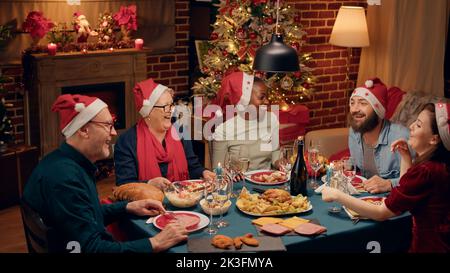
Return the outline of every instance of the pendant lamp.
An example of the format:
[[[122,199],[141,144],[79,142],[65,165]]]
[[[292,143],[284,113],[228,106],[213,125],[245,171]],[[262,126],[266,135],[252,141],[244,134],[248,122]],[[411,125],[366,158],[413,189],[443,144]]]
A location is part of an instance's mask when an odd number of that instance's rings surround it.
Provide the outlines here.
[[[300,70],[298,58],[297,51],[293,48],[284,44],[282,35],[278,31],[279,9],[279,0],[277,1],[276,33],[272,34],[271,41],[267,44],[259,48],[256,53],[253,65],[253,70],[269,72],[291,72]]]

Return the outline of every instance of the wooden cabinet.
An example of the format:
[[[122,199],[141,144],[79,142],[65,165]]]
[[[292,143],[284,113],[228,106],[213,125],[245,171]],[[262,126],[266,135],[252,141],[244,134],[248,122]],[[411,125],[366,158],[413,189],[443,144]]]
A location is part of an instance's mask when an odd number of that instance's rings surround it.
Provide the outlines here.
[[[31,173],[38,163],[39,159],[39,151],[37,147],[31,146],[18,145],[16,146],[9,147],[7,151],[3,153],[0,153],[0,209],[2,209],[13,205],[17,205],[22,194],[23,188]]]

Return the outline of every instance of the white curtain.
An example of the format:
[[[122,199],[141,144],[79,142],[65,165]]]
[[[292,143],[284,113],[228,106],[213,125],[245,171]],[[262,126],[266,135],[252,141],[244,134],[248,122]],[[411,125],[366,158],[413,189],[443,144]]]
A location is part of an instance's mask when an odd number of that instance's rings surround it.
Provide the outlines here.
[[[444,96],[444,60],[450,0],[382,0],[381,6],[368,6],[367,16],[370,40],[370,47],[362,49],[358,78],[358,86],[362,84],[367,78],[377,76],[389,86],[397,86],[405,91],[419,92],[435,96]]]

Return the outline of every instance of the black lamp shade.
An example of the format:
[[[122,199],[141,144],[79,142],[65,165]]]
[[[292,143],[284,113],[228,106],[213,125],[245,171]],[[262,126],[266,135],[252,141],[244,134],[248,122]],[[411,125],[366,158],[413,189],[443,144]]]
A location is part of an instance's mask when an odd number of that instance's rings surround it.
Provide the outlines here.
[[[257,50],[253,65],[253,70],[269,72],[291,72],[300,70],[298,56],[296,50],[293,48],[284,44],[282,34],[272,34],[271,41]]]

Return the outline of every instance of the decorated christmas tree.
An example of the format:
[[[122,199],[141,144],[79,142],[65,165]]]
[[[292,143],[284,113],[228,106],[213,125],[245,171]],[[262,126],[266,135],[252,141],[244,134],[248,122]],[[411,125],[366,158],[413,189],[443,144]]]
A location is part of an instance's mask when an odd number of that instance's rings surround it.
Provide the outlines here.
[[[205,54],[201,58],[201,71],[205,76],[199,78],[192,88],[195,95],[200,95],[210,99],[214,98],[220,87],[221,79],[226,75],[234,71],[242,71],[253,74],[252,66],[256,51],[261,46],[267,44],[275,31],[277,8],[277,3],[273,0],[221,0],[218,5],[218,15],[209,40],[206,44]],[[265,73],[255,70],[255,75],[264,79],[271,88],[269,99],[271,103],[288,104],[296,104],[310,97],[313,91],[315,79],[309,66],[312,58],[309,54],[300,52],[304,41],[305,34],[300,23],[300,18],[294,8],[280,1],[278,32],[283,35],[285,44],[289,45],[297,50],[301,71],[290,73]]]

